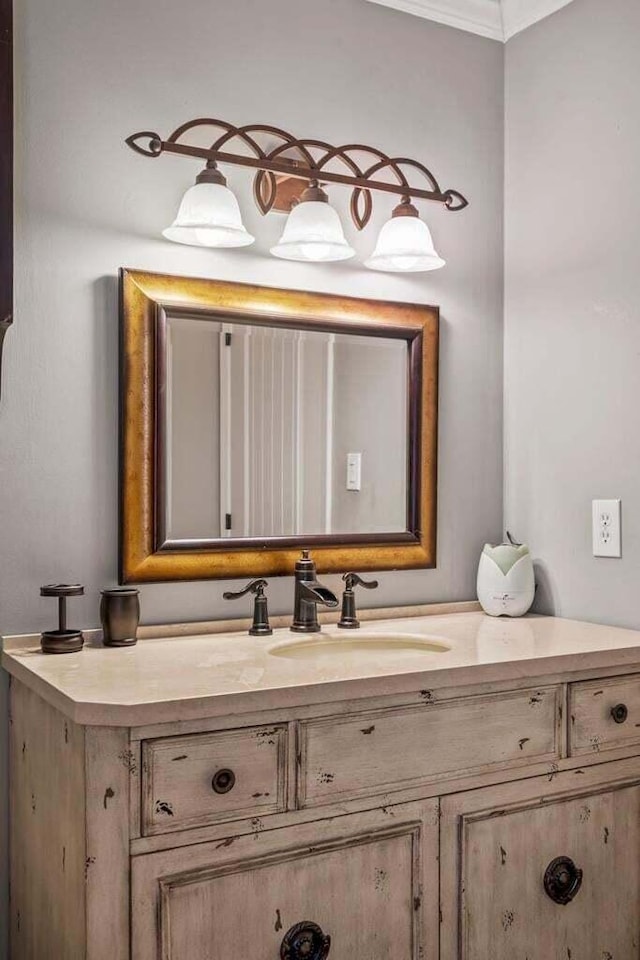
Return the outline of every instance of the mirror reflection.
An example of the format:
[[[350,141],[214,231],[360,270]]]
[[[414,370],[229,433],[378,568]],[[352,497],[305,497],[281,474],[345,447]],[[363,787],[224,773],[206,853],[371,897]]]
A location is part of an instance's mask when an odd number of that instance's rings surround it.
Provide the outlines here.
[[[399,336],[362,336],[328,331],[236,322],[203,316],[197,318],[166,315],[166,383],[162,417],[165,532],[167,540],[261,538],[324,535],[394,533],[407,531],[409,418],[408,410],[409,352],[407,340]]]

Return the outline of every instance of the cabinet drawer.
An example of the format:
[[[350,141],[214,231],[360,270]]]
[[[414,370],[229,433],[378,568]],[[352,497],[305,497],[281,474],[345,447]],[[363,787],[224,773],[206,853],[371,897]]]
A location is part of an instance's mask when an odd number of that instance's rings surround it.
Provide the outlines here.
[[[559,687],[546,687],[508,693],[471,697],[439,703],[426,700],[423,706],[402,707],[361,714],[354,718],[335,717],[301,722],[300,727],[298,802],[301,807],[319,805],[354,797],[383,794],[441,779],[558,759],[561,746],[561,700]]]
[[[570,726],[569,739],[570,755],[578,756],[640,744],[640,675],[575,683],[570,686]]]
[[[287,733],[286,724],[144,741],[142,749],[142,835],[158,834],[250,816],[267,814],[284,810],[286,802],[286,755]]]

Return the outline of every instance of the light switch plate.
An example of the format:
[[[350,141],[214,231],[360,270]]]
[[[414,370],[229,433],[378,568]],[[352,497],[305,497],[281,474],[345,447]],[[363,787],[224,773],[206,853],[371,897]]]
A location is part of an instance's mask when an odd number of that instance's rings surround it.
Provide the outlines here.
[[[347,474],[346,489],[349,491],[361,491],[361,462],[362,456],[360,452],[347,453]]]
[[[618,498],[611,500],[592,500],[593,556],[598,557],[621,558],[621,502]]]

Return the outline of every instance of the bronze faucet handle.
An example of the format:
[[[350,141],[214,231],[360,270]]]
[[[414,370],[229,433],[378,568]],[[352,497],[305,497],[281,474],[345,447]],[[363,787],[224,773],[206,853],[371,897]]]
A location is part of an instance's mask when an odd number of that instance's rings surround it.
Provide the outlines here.
[[[267,598],[265,594],[265,589],[269,583],[264,579],[254,579],[247,584],[242,590],[235,592],[227,591],[223,593],[224,600],[234,600],[239,599],[248,594],[255,594],[252,626],[249,630],[249,634],[253,636],[267,636],[272,634],[272,630],[269,623],[268,604]]]
[[[254,579],[247,584],[244,588],[236,592],[227,591],[223,593],[223,598],[227,600],[234,600],[239,599],[248,594],[253,592],[257,596],[263,595],[268,583],[265,579]]]
[[[356,614],[356,609],[354,589],[355,586],[362,586],[367,589],[375,589],[379,585],[377,580],[366,581],[360,577],[357,573],[350,572],[343,575],[342,579],[345,583],[345,589],[343,593],[341,618],[338,622],[337,627],[344,629],[355,629],[359,628],[360,624]]]
[[[346,591],[352,591],[355,586],[362,586],[367,589],[374,589],[378,587],[380,583],[376,580],[366,581],[358,574],[353,572],[345,573],[342,578],[345,583]]]

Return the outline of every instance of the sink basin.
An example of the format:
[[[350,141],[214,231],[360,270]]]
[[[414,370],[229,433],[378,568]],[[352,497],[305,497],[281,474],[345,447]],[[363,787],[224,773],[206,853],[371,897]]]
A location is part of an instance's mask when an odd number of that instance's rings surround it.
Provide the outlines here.
[[[317,661],[343,661],[347,659],[350,663],[356,660],[380,662],[381,658],[392,663],[397,663],[399,659],[414,658],[429,654],[448,652],[451,648],[445,642],[418,634],[400,633],[364,633],[359,630],[338,635],[317,634],[312,636],[283,642],[272,647],[269,651],[270,655],[293,659]]]

